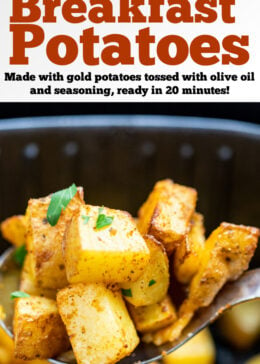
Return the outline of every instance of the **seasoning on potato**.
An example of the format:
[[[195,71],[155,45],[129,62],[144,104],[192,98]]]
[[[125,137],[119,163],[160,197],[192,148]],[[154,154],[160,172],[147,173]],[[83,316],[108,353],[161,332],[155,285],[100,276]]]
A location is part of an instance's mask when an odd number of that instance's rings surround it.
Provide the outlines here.
[[[15,357],[26,360],[41,359],[54,357],[60,353],[67,350],[70,346],[69,340],[63,323],[59,314],[56,302],[52,300],[42,297],[32,296],[30,297],[18,298],[15,303],[15,309],[13,325],[14,329]]]
[[[191,220],[191,227],[189,232],[177,248],[174,257],[173,272],[177,278],[180,283],[187,284],[190,282],[192,278],[198,270],[200,265],[200,258],[204,248],[205,240],[205,230],[203,220],[203,216],[198,213],[194,213]]]
[[[123,211],[88,205],[82,205],[74,215],[68,227],[67,232],[63,241],[63,251],[68,281],[71,283],[92,283],[96,282],[105,283],[116,283],[136,281],[142,274],[150,259],[150,252],[143,238],[139,232],[130,214]],[[86,222],[86,216],[91,217]]]
[[[170,254],[178,247],[186,236],[190,229],[190,222],[195,210],[197,198],[197,192],[195,189],[188,187],[179,185],[168,179],[156,183],[153,190],[144,204],[143,204],[138,213],[139,217],[138,226],[142,234],[148,234],[153,236],[165,246],[166,251]]]
[[[57,290],[49,288],[45,288],[38,285],[35,276],[33,275],[31,261],[31,254],[27,254],[24,264],[22,268],[20,282],[20,288],[19,286],[20,291],[22,291],[26,292],[31,295],[36,296],[44,297],[54,299],[56,299]]]
[[[61,211],[60,217],[56,225],[52,226],[48,221],[47,216],[48,208],[52,200],[51,196],[38,199],[29,199],[26,215],[27,219],[26,247],[31,256],[31,265],[32,273],[35,278],[38,285],[45,288],[56,289],[65,287],[68,283],[67,280],[62,251],[62,243],[65,232],[70,221],[74,213],[83,202],[81,189],[79,189],[75,196],[71,200],[67,207]],[[58,205],[57,209],[59,212],[60,208]]]
[[[9,242],[14,245],[18,247],[23,245],[25,243],[26,235],[26,228],[27,224],[26,217],[23,215],[17,215],[9,218],[8,218],[1,223],[1,232],[3,237]]]
[[[168,258],[166,252],[164,248],[154,237],[146,235],[144,239],[148,248],[150,252],[150,260],[148,265],[144,269],[143,273],[138,279],[133,282],[129,282],[121,284],[123,294],[128,302],[137,307],[151,305],[157,303],[163,299],[167,293],[169,286],[169,263]],[[124,294],[127,292],[131,292],[131,294]]]
[[[172,323],[177,320],[177,315],[176,310],[172,301],[168,294],[164,299],[157,303],[149,305],[138,307],[128,304],[128,308],[138,331],[142,333],[151,332],[155,331],[164,327],[168,326]]]
[[[113,292],[108,289],[102,284],[84,284],[80,283],[65,288],[58,293],[57,300],[60,313],[68,332],[76,359],[79,364],[88,364],[115,363],[129,354],[135,349],[139,342],[136,330],[127,310],[120,291]]]
[[[240,225],[236,225],[227,223],[223,223],[210,235],[205,244],[205,248],[198,271],[193,278],[190,284],[188,298],[182,304],[179,310],[178,320],[170,326],[153,334],[152,340],[156,345],[160,345],[168,341],[172,341],[176,340],[192,318],[197,309],[210,305],[216,295],[226,282],[235,280],[246,270],[257,246],[259,234],[259,230],[253,227],[248,227]]]

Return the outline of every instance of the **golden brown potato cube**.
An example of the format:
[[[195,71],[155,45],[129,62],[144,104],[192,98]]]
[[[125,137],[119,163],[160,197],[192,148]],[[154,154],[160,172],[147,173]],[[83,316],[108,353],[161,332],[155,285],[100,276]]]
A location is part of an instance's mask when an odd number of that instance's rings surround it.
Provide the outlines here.
[[[248,267],[250,261],[253,255],[257,245],[259,235],[259,231],[257,228],[231,224],[227,223],[223,223],[210,235],[205,244],[204,253],[201,258],[199,269],[191,281],[189,291],[188,297],[181,305],[178,315],[178,320],[170,326],[155,333],[152,340],[157,346],[167,341],[173,341],[178,338],[184,328],[189,322],[198,308],[210,305],[216,295],[226,282],[237,279]]]
[[[197,193],[195,189],[188,187],[176,184],[171,180],[168,179],[157,182],[147,200],[140,209],[138,214],[139,216],[138,227],[143,236],[146,234],[152,235],[159,241],[163,243],[168,253],[171,253],[181,242],[189,231],[191,218],[194,213],[197,199]]]
[[[220,327],[221,333],[229,342],[235,346],[240,349],[249,349],[256,341],[260,336],[260,300],[255,301],[247,302],[234,307],[222,316],[218,323]]]
[[[23,245],[25,243],[26,225],[26,217],[23,215],[17,215],[9,218],[8,218],[1,223],[1,230],[3,238],[10,242],[12,244],[18,247]]]
[[[214,342],[209,330],[205,329],[191,339],[185,344],[180,348],[167,356],[163,357],[163,363],[166,364],[214,364],[215,362],[216,352]]]
[[[203,252],[204,247],[205,243],[205,230],[203,221],[203,217],[200,213],[195,213],[191,220],[191,229],[187,236],[183,240],[177,248],[175,252],[174,259],[174,264],[173,266],[174,274],[180,283],[188,284],[199,268],[200,261],[200,257]]]
[[[195,307],[202,307],[207,306],[211,303],[218,292],[223,286],[228,281],[236,280],[248,267],[251,259],[256,249],[259,235],[259,231],[257,228],[231,224],[227,223],[222,223],[210,236],[207,240],[205,246],[205,251],[201,258],[200,266],[198,271],[191,282],[188,299],[193,302]]]
[[[15,348],[14,353],[15,357],[23,360],[44,359],[54,357],[68,349],[70,345],[69,340],[64,325],[58,312],[56,301],[41,297],[32,296],[27,298],[20,298],[15,301],[15,309],[13,325],[14,333],[14,340]]]
[[[66,276],[65,266],[62,251],[62,242],[67,226],[71,219],[74,212],[78,210],[80,206],[83,202],[82,197],[82,189],[78,189],[77,193],[67,206],[65,210],[63,210],[56,226],[51,226],[48,222],[46,217],[48,208],[51,200],[51,196],[43,198],[29,200],[28,206],[26,214],[28,218],[28,228],[26,238],[27,249],[31,256],[32,274],[34,275],[37,285],[42,287],[54,289],[62,288],[68,284]]]
[[[19,286],[20,291],[25,292],[30,295],[35,296],[39,296],[54,299],[55,301],[56,297],[57,290],[41,287],[37,285],[36,280],[31,270],[31,254],[27,254],[24,263],[21,274],[20,287]]]
[[[49,363],[45,360],[40,360],[26,361],[19,359],[15,359],[14,356],[14,344],[13,339],[12,339],[5,333],[3,329],[0,328],[0,363],[3,364],[27,364],[25,363],[32,364],[47,364]]]
[[[96,206],[85,205],[74,215],[65,237],[64,242],[64,256],[68,281],[71,283],[93,283],[97,282],[112,283],[131,281],[135,281],[143,272],[149,261],[150,253],[131,216],[127,213],[122,211],[105,208],[102,209],[102,215],[114,219],[110,220],[111,224],[102,228],[97,228],[98,215],[100,216],[101,209]]]
[[[163,300],[158,303],[153,304],[148,306],[136,307],[130,304],[128,306],[131,315],[134,321],[137,330],[142,333],[151,332],[162,328],[167,326],[172,323],[177,319],[177,316],[175,308],[168,294]]]
[[[145,268],[143,274],[134,282],[129,282],[121,284],[122,292],[126,300],[136,307],[143,306],[151,305],[161,301],[165,296],[168,290],[169,284],[169,264],[167,255],[163,245],[158,242],[154,237],[146,235],[144,238],[147,246],[150,251],[150,259],[149,263]]]
[[[57,296],[57,300],[59,311],[66,327],[69,335],[74,353],[78,364],[112,364],[129,355],[137,346],[139,341],[133,322],[132,322],[121,295],[120,291],[113,292],[108,289],[102,284],[78,284],[62,289]]]

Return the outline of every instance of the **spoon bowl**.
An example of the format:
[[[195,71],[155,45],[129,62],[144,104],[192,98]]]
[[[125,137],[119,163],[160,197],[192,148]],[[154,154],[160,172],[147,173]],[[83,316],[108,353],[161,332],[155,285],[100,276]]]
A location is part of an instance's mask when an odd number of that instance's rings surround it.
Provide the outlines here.
[[[210,306],[200,309],[178,339],[174,342],[165,344],[158,347],[152,344],[141,343],[133,353],[128,357],[120,361],[120,364],[147,364],[162,359],[163,356],[171,353],[180,347],[206,327],[216,320],[223,312],[236,305],[251,300],[260,299],[260,267],[259,269],[251,270],[243,274],[237,281],[226,284],[216,297],[214,301]],[[0,305],[2,305],[6,314],[4,319],[0,321],[0,325],[9,336],[12,337],[13,304],[10,297],[11,292],[17,290],[19,285],[20,268],[14,263],[13,256],[14,249],[10,248],[0,258]],[[57,358],[47,360],[51,363],[56,364],[75,364],[76,362],[72,352],[68,352]]]

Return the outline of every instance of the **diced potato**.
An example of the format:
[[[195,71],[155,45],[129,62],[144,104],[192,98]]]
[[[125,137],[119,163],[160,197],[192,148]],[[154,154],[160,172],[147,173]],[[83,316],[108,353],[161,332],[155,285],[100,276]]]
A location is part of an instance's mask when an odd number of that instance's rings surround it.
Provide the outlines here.
[[[174,352],[167,356],[163,357],[163,363],[166,364],[215,364],[215,356],[216,356],[214,343],[209,330],[206,329],[201,332],[191,339],[185,344]]]
[[[17,215],[9,218],[8,218],[1,223],[1,230],[3,238],[10,242],[12,244],[18,247],[23,245],[25,243],[26,225],[26,217],[23,215]]]
[[[148,332],[143,335],[142,340],[143,342],[148,343],[153,343],[158,346],[169,341],[173,341],[179,337],[182,331],[188,324],[193,316],[194,313],[191,311],[187,311],[189,312],[182,313],[181,315],[177,314],[177,319],[173,323],[166,327],[153,332]]]
[[[240,349],[249,349],[260,336],[260,301],[252,301],[234,307],[223,315],[219,321],[219,325],[221,330],[222,335],[227,338],[229,342]]]
[[[14,342],[15,346],[14,353],[15,357],[20,359],[27,360],[51,358],[56,356],[69,348],[69,340],[64,325],[58,312],[56,301],[41,297],[32,296],[27,298],[20,298],[16,300],[13,326],[14,332]]]
[[[256,355],[246,362],[246,364],[260,364],[260,354]]]
[[[102,284],[78,284],[63,289],[58,293],[57,299],[59,311],[67,329],[75,356],[78,364],[109,364],[115,363],[132,352],[138,344],[139,340],[133,323],[131,320],[120,292],[113,292],[108,289]]]
[[[163,243],[168,253],[171,253],[182,241],[189,231],[191,218],[194,213],[197,199],[197,192],[192,188],[176,184],[172,181],[168,179],[157,182],[147,200],[140,209],[138,214],[139,216],[138,227],[143,236],[146,234],[152,235],[159,241]]]
[[[29,200],[28,206],[26,214],[28,218],[28,228],[26,238],[27,249],[31,256],[32,273],[35,278],[37,286],[54,289],[62,288],[68,284],[66,276],[65,266],[62,251],[62,242],[67,226],[71,219],[73,214],[83,202],[82,197],[82,189],[78,189],[77,193],[67,206],[65,210],[63,210],[56,226],[51,226],[46,219],[48,207],[51,200],[51,196],[43,198]]]
[[[85,205],[74,215],[64,240],[64,256],[68,281],[71,283],[93,283],[97,282],[112,283],[117,283],[137,280],[144,270],[149,261],[150,253],[131,216],[126,212],[104,208],[102,214],[114,218],[111,225],[100,229],[96,229],[96,222],[99,214],[100,208],[96,206]],[[88,223],[84,220],[83,216],[90,216]]]
[[[189,322],[198,308],[208,306],[212,302],[216,295],[226,282],[237,279],[247,268],[256,248],[259,235],[259,230],[255,228],[241,225],[236,225],[227,223],[223,223],[210,235],[205,244],[204,254],[202,255],[199,269],[191,281],[188,297],[181,305],[178,315],[178,320],[167,328],[159,330],[153,334],[152,340],[157,346],[168,341],[173,341],[178,338],[184,328]]]
[[[126,300],[136,307],[143,306],[152,305],[156,303],[161,301],[165,296],[168,290],[169,284],[169,264],[167,255],[163,246],[156,239],[151,236],[146,235],[144,238],[147,246],[150,251],[150,262],[146,267],[142,275],[134,282],[129,282],[121,284],[123,295],[125,290],[131,294],[124,295]]]
[[[135,307],[130,304],[128,306],[130,313],[134,321],[136,327],[138,331],[142,333],[151,332],[162,328],[167,326],[172,323],[177,319],[176,311],[174,306],[168,294],[161,302],[147,306],[139,307]]]
[[[44,360],[40,360],[26,361],[19,359],[15,359],[14,356],[14,343],[12,339],[0,328],[0,364],[48,364],[48,362]]]
[[[192,301],[195,307],[201,307],[208,306],[213,300],[217,293],[227,281],[232,281],[237,279],[244,271],[248,269],[249,263],[256,249],[259,235],[259,230],[255,228],[241,225],[237,225],[226,223],[222,223],[209,237],[205,245],[205,251],[201,258],[201,262],[198,273],[194,277],[191,283],[189,295],[189,301]]]
[[[205,243],[205,230],[203,222],[203,217],[200,213],[195,213],[191,220],[191,229],[188,235],[183,240],[176,250],[174,258],[174,266],[173,264],[174,273],[179,282],[184,284],[188,284],[199,268],[200,261],[200,257],[203,252],[204,247]]]
[[[20,285],[19,290],[20,288],[20,291],[28,293],[29,295],[46,297],[47,298],[56,299],[56,296],[57,290],[48,288],[41,287],[37,285],[36,280],[31,270],[32,265],[31,264],[31,254],[27,254],[27,255],[24,262],[23,268],[21,274]]]

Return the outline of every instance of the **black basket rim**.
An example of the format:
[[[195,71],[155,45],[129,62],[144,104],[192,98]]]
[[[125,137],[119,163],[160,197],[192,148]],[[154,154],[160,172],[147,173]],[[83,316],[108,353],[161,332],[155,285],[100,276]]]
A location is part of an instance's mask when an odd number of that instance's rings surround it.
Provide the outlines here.
[[[228,132],[251,135],[255,137],[260,137],[260,125],[247,122],[225,119],[220,119],[200,117],[168,116],[152,115],[70,115],[64,116],[30,117],[7,119],[0,120],[0,131],[35,131],[39,129],[52,130],[50,129],[87,128],[100,128],[105,129],[110,128],[143,129],[182,129],[191,131],[222,132]]]

